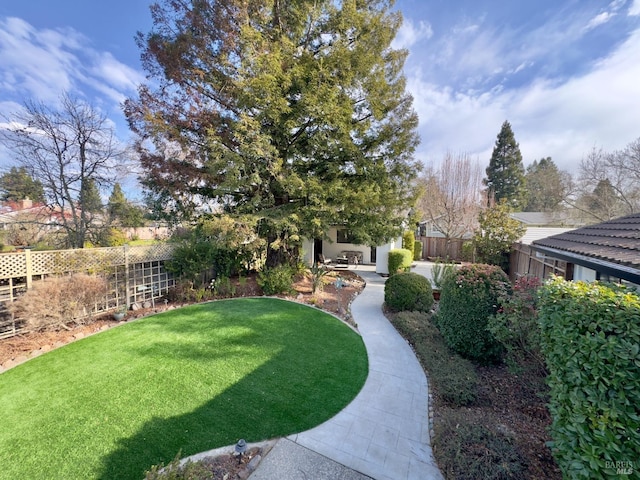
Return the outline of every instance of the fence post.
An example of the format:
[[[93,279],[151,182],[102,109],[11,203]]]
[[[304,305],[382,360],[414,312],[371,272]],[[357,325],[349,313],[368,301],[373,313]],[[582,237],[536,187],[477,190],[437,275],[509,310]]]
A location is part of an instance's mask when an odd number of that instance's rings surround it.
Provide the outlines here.
[[[26,283],[27,289],[31,289],[32,285],[32,276],[33,268],[31,255],[31,251],[30,249],[26,249],[24,250],[26,269]]]
[[[129,246],[130,245],[126,244],[123,246],[124,250],[125,276],[125,308],[128,309],[129,307],[130,292],[129,267]]]

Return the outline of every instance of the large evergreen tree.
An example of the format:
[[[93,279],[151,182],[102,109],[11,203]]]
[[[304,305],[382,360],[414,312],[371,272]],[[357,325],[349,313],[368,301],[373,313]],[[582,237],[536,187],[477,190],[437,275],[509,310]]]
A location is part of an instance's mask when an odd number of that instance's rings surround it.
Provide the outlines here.
[[[417,167],[412,155],[417,143],[417,117],[412,108],[412,99],[406,92],[402,69],[407,52],[395,50],[390,46],[401,23],[401,14],[391,11],[393,0],[318,0],[280,1],[208,0],[185,2],[162,0],[152,6],[154,26],[150,34],[138,34],[143,63],[152,81],[140,88],[138,97],[127,101],[124,109],[131,127],[139,136],[138,149],[145,174],[142,180],[169,217],[182,218],[207,209],[221,209],[240,218],[252,218],[257,232],[268,241],[267,265],[288,261],[301,237],[321,238],[331,224],[346,224],[357,242],[375,244],[399,234],[404,215],[413,200],[412,181]]]
[[[569,192],[571,180],[570,175],[566,172],[559,169],[550,157],[542,158],[539,162],[536,160],[527,167],[525,176],[527,193],[526,198],[526,203],[523,210],[530,212],[536,212],[540,211],[549,212],[557,210],[565,199]]]
[[[492,196],[496,202],[506,201],[510,207],[516,210],[521,209],[526,199],[525,173],[520,150],[509,122],[505,120],[497,137],[489,165],[486,170],[485,184],[488,188],[490,197]]]
[[[41,203],[45,201],[43,184],[33,178],[25,167],[11,167],[9,171],[0,176],[0,199],[3,201],[17,201],[29,198],[37,203]]]
[[[128,201],[120,184],[116,181],[108,201],[107,210],[109,223],[118,225],[124,227],[140,227],[144,225],[144,213],[142,209]]]

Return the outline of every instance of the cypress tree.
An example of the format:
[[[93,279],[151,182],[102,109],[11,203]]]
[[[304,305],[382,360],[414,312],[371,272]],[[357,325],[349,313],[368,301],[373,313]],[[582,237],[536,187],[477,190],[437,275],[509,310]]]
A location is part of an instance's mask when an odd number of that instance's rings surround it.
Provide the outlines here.
[[[526,200],[525,171],[520,150],[509,122],[505,120],[498,135],[486,173],[487,177],[483,180],[489,191],[489,198],[493,197],[496,202],[506,201],[509,206],[515,210],[520,210]]]

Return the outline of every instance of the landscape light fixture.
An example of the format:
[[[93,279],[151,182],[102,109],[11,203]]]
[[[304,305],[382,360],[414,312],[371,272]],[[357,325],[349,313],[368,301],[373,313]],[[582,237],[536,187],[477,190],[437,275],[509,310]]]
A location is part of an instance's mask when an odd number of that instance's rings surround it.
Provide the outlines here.
[[[245,440],[244,439],[240,439],[235,446],[235,453],[238,457],[238,464],[242,463],[241,462],[242,456],[245,452],[247,448],[247,445]]]

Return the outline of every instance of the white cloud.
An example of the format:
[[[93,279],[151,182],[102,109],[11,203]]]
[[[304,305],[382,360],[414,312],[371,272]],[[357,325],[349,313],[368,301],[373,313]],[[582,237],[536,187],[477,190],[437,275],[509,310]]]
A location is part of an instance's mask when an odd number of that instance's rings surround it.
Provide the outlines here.
[[[628,13],[629,16],[640,16],[640,0],[633,0],[632,4],[629,8]]]
[[[640,108],[640,88],[637,80],[640,76],[640,30],[636,30],[607,58],[594,65],[588,73],[561,82],[541,79],[518,89],[494,89],[487,92],[461,92],[425,80],[418,70],[408,77],[408,87],[415,99],[414,106],[420,118],[420,130],[422,141],[416,156],[425,163],[438,162],[446,151],[462,151],[478,157],[483,164],[487,164],[500,126],[505,119],[511,122],[526,164],[543,157],[551,156],[561,168],[574,171],[584,155],[595,146],[610,150],[622,148],[640,136],[636,115]]]
[[[392,43],[392,48],[397,49],[404,48],[408,48],[421,41],[430,39],[433,35],[433,31],[431,25],[427,22],[420,20],[416,26],[411,20],[405,19],[397,33],[395,38]]]
[[[107,52],[99,52],[92,48],[89,39],[73,29],[68,28],[52,30],[48,29],[38,30],[20,18],[0,18],[0,86],[14,99],[32,98],[46,102],[56,103],[62,92],[67,91],[77,95],[86,94],[90,89],[107,94],[116,103],[120,103],[127,94],[134,92],[137,84],[143,79],[143,75],[120,62]]]
[[[584,29],[590,30],[608,22],[608,21],[612,19],[615,14],[608,12],[602,12],[591,19]]]

